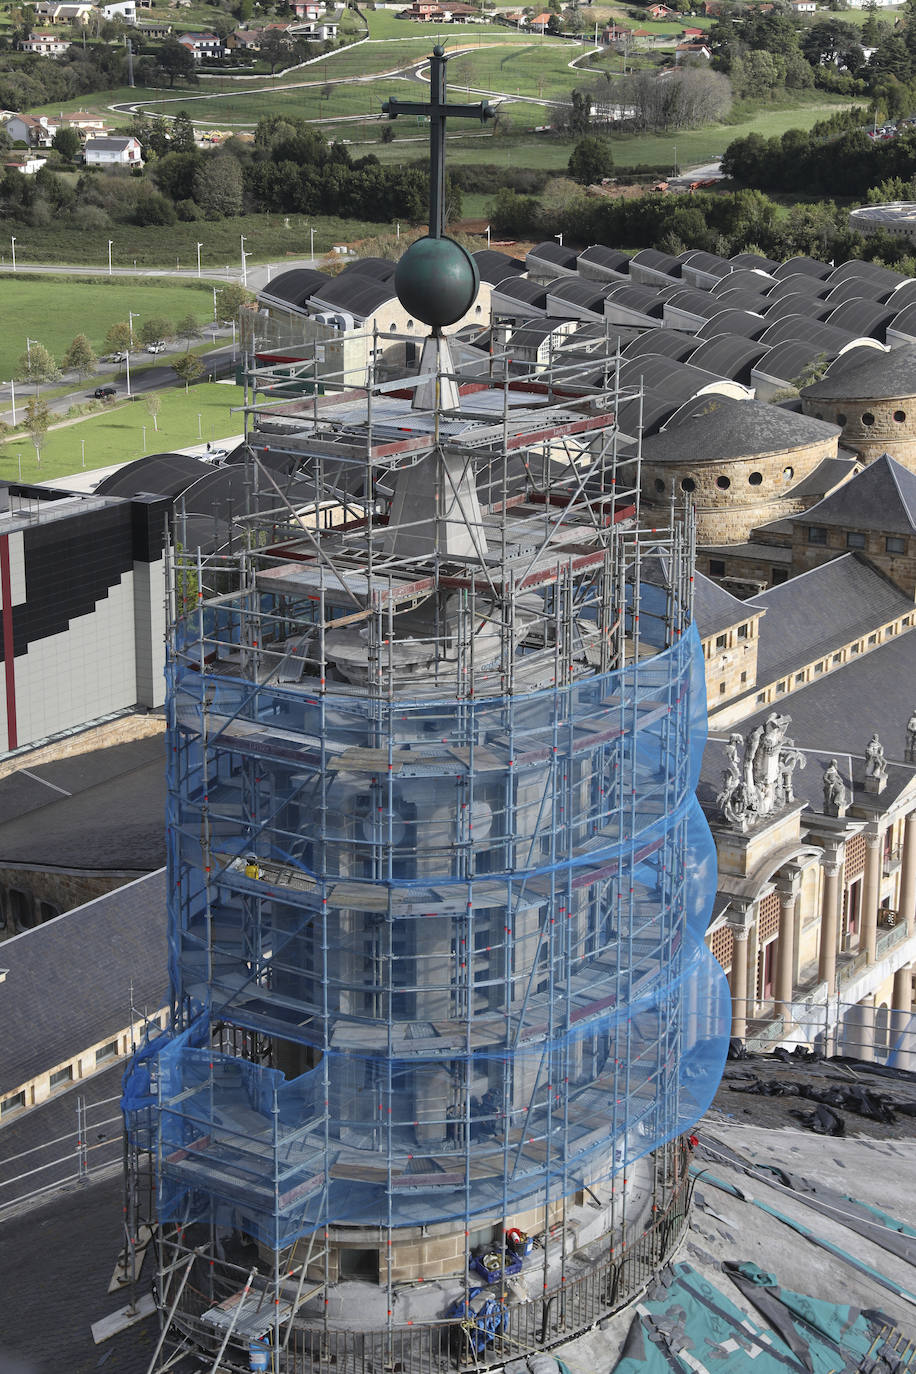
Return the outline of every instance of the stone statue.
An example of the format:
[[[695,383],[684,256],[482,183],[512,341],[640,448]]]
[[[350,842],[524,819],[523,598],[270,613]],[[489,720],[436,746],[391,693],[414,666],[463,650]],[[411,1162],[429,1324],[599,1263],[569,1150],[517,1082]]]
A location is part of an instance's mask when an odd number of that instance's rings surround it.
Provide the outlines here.
[[[840,817],[844,815],[848,804],[848,797],[846,788],[839,770],[836,758],[832,758],[823,776],[823,790],[824,814],[833,817]]]
[[[916,707],[914,707],[906,726],[906,736],[904,757],[907,762],[916,762]]]
[[[805,759],[785,733],[791,719],[772,711],[763,724],[756,725],[743,741],[740,733],[732,733],[725,748],[727,766],[722,775],[722,787],[715,800],[726,822],[743,833],[759,819],[794,801],[792,776],[796,768],[805,768]]]
[[[887,777],[887,764],[884,748],[879,739],[878,734],[874,732],[866,748],[865,791],[874,794],[880,793],[886,785]]]

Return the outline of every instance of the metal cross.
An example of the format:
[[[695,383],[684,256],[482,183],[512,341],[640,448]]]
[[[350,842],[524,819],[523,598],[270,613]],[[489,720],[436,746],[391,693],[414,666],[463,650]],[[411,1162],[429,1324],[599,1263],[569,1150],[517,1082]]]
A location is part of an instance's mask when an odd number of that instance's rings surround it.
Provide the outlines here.
[[[441,45],[436,45],[430,58],[430,103],[403,101],[393,98],[383,104],[383,111],[392,120],[401,114],[428,116],[430,126],[429,237],[438,238],[443,236],[445,228],[445,123],[447,117],[478,118],[482,124],[495,116],[495,112],[485,100],[477,104],[451,105],[446,104],[446,64],[448,60]]]

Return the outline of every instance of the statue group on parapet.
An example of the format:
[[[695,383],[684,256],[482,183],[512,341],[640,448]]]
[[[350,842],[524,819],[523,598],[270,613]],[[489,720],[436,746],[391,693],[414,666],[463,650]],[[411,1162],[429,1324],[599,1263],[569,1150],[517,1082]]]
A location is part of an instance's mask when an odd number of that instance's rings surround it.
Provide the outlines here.
[[[906,732],[904,756],[905,762],[912,763],[916,763],[916,707],[914,707],[906,725]]]
[[[727,766],[722,775],[722,788],[716,800],[724,818],[730,825],[744,833],[758,820],[773,813],[795,801],[793,782],[794,771],[805,767],[807,761],[787,733],[791,717],[771,712],[764,723],[756,725],[746,737],[737,732],[731,734],[725,751]]]

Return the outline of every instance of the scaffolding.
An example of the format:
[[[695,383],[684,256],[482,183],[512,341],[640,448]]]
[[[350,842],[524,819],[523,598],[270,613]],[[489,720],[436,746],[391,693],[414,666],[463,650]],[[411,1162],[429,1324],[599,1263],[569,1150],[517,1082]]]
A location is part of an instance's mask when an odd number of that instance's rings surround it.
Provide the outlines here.
[[[621,400],[612,361],[605,389],[578,387],[573,371],[520,377],[494,359],[485,385],[436,368],[406,382],[325,378],[301,396],[310,361],[289,367],[289,389],[251,356],[246,420],[248,500],[223,550],[205,559],[174,542],[168,686],[171,1031],[141,1050],[125,1081],[125,1113],[134,1150],[154,1162],[163,1369],[188,1348],[206,1351],[215,1368],[245,1366],[249,1340],[263,1340],[276,1369],[369,1368],[339,1342],[349,1328],[370,1325],[406,1370],[482,1364],[570,1333],[566,1301],[533,1324],[507,1286],[514,1232],[537,1235],[540,1303],[623,1257],[634,1236],[651,1235],[655,1262],[675,1236],[687,1185],[680,1138],[705,1110],[718,1084],[728,1034],[727,988],[703,941],[717,875],[713,842],[694,795],[706,733],[702,654],[693,621],[690,512],[672,512],[665,530],[639,524],[639,447],[620,451],[614,417]],[[435,1345],[404,1344],[403,1311],[424,1277],[458,1302]],[[476,1243],[500,1278],[495,1320],[485,1328],[466,1266]],[[569,1209],[600,1207],[599,1247],[583,1258]],[[362,1279],[368,1316],[335,1308],[333,1286]],[[588,1304],[589,1322],[621,1300],[619,1271]]]

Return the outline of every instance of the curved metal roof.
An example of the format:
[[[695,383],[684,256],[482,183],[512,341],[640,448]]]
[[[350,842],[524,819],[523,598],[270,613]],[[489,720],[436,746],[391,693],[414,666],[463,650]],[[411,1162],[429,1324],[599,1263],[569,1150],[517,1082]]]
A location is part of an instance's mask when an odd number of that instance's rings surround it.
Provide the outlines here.
[[[629,268],[630,256],[622,251],[601,245],[592,245],[579,255],[578,261],[589,263],[611,270],[622,272],[627,272]]]
[[[860,298],[855,298],[846,301],[835,309],[826,321],[829,325],[846,330],[855,335],[869,335],[883,342],[887,325],[891,322],[897,312],[888,306],[874,301]]]
[[[700,367],[712,373],[749,385],[752,366],[769,351],[767,346],[744,337],[732,334],[724,334],[701,342],[691,353],[689,359],[692,366]]]
[[[611,302],[656,318],[661,316],[664,303],[657,289],[643,285],[622,283],[606,292],[606,301]]]
[[[766,299],[765,304],[761,306],[761,312],[768,321],[796,315],[802,315],[814,321],[824,321],[836,307],[826,302],[819,301],[806,294],[800,293],[792,293],[775,300]]]
[[[667,295],[666,303],[672,307],[705,318],[709,318],[721,312],[721,303],[707,292],[694,288],[683,288]]]
[[[397,298],[391,279],[377,279],[370,274],[352,273],[340,275],[312,296],[312,305],[325,306],[349,313],[362,319],[366,319],[387,302]]]
[[[360,258],[347,264],[338,275],[338,279],[355,275],[369,276],[379,281],[388,281],[393,277],[396,269],[396,263],[390,260],[372,256],[364,258]]]
[[[677,398],[665,396],[656,392],[649,392],[642,398],[633,398],[623,401],[618,408],[617,413],[618,425],[621,432],[635,438],[639,433],[641,421],[643,435],[648,436],[657,433],[661,427],[679,407],[680,402]]]
[[[302,307],[320,286],[329,284],[332,279],[327,274],[315,269],[296,268],[280,274],[272,279],[259,294],[283,301],[296,307]]]
[[[498,250],[492,249],[482,249],[472,254],[478,269],[480,279],[490,284],[495,284],[515,274],[523,274],[526,270],[524,263]]]
[[[724,257],[702,250],[689,250],[677,256],[683,267],[688,266],[710,275],[721,276],[727,275],[733,271],[732,265]]]
[[[887,327],[888,330],[892,329],[896,332],[909,336],[916,340],[916,299],[911,304],[907,305],[895,315],[893,319]]]
[[[887,351],[876,351],[858,366],[850,366],[844,359],[836,373],[829,371],[825,377],[805,388],[803,394],[805,398],[838,400],[852,398],[877,400],[913,396],[916,392],[916,346],[907,344]]]
[[[824,300],[831,304],[833,308],[847,300],[856,299],[865,299],[877,302],[885,300],[890,293],[886,290],[886,284],[879,282],[876,278],[864,277],[857,274],[848,276],[831,287]]]
[[[888,305],[900,310],[916,301],[916,280],[908,279],[895,288],[892,293],[885,298]]]
[[[758,254],[744,252],[732,256],[730,261],[736,270],[747,268],[758,269],[772,275],[775,269],[779,266],[778,262]]]
[[[696,347],[695,336],[668,329],[649,329],[625,348],[622,353],[622,358],[629,359],[651,356],[663,356],[679,361],[684,361]]]
[[[806,367],[812,362],[826,355],[826,350],[815,342],[800,340],[787,340],[772,347],[760,361],[759,371],[769,377],[790,383],[800,376]]]
[[[712,294],[713,301],[717,303],[720,310],[742,310],[752,313],[763,313],[767,298],[764,294],[740,288],[736,288]]]
[[[594,311],[597,315],[603,315],[604,301],[607,288],[600,283],[576,277],[561,280],[550,285],[547,296],[562,301],[566,301]]]
[[[812,278],[822,280],[828,278],[834,270],[830,264],[803,255],[790,258],[772,269],[773,276],[781,280],[795,274],[803,274]]]
[[[802,294],[812,298],[822,299],[826,297],[830,289],[828,284],[813,276],[797,272],[780,278],[777,283],[767,294],[767,300],[775,300],[791,294]]]
[[[766,321],[757,311],[723,308],[720,312],[707,320],[697,333],[697,338],[711,338],[728,333],[754,339],[762,335],[767,327]]]
[[[727,276],[722,278],[710,290],[712,295],[720,297],[725,293],[741,289],[754,294],[764,294],[775,285],[773,278],[760,271],[749,269],[734,270]]]
[[[526,256],[527,258],[534,257],[567,269],[574,269],[579,255],[575,250],[561,246],[556,240],[548,240],[540,243],[530,250]]]
[[[801,315],[793,315],[779,320],[768,326],[758,341],[771,346],[790,340],[807,341],[817,343],[826,351],[835,353],[854,339],[855,335]]]
[[[832,285],[844,280],[850,276],[866,276],[885,283],[888,290],[892,290],[894,286],[907,280],[906,275],[894,271],[879,264],[859,259],[850,259],[833,270],[828,279]]]
[[[102,480],[95,489],[95,494],[129,498],[143,493],[172,498],[185,490],[202,476],[216,469],[196,458],[181,453],[163,453],[146,456],[123,466]]]
[[[681,263],[679,257],[651,248],[646,248],[636,253],[630,261],[635,264],[663,273],[674,278],[679,278],[681,274]]]
[[[499,294],[521,302],[537,306],[541,308],[546,308],[547,287],[524,277],[519,276],[502,279],[494,288]]]

